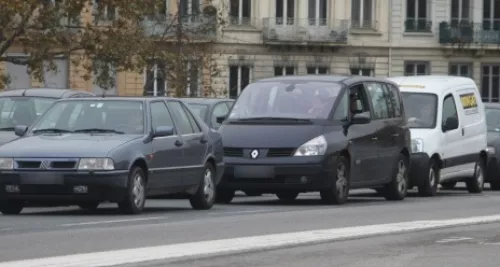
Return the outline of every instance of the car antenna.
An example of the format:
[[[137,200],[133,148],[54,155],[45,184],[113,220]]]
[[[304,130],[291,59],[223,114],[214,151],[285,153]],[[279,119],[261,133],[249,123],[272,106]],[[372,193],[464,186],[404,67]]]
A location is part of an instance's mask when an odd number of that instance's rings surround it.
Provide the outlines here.
[[[27,89],[25,89],[22,94],[23,98],[25,96]]]

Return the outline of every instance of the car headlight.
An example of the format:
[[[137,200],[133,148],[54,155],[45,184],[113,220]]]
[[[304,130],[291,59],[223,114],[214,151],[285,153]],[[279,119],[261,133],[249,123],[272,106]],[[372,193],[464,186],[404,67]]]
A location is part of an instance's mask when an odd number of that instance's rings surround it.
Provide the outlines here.
[[[418,153],[423,152],[423,140],[421,139],[412,139],[412,153]]]
[[[114,163],[112,159],[110,158],[81,158],[79,162],[78,169],[81,170],[114,170]]]
[[[490,154],[495,154],[496,152],[495,148],[490,146],[487,147],[487,152]]]
[[[14,160],[11,158],[0,158],[0,170],[12,170],[14,167]]]
[[[327,143],[325,137],[321,135],[305,143],[298,148],[295,153],[294,156],[317,156],[324,155],[327,149]]]

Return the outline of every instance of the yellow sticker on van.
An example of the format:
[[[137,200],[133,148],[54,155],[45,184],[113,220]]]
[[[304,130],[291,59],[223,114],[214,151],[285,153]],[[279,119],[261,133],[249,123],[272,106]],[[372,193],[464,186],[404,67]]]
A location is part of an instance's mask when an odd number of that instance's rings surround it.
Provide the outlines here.
[[[478,106],[476,97],[474,93],[466,93],[468,94],[464,94],[460,95],[460,98],[461,102],[466,114],[471,114],[476,113],[478,112],[477,108]]]
[[[402,87],[417,88],[425,88],[425,86],[421,85],[401,85],[398,87]]]

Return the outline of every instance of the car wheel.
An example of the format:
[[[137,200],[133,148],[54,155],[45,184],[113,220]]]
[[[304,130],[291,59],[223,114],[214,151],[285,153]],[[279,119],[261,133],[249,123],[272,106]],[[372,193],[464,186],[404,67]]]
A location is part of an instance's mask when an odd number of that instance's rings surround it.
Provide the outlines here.
[[[137,214],[141,213],[145,205],[146,199],[146,183],[144,171],[139,167],[133,167],[129,174],[128,183],[127,194],[124,200],[118,203],[119,208],[123,213],[130,214]]]
[[[457,183],[456,181],[449,181],[451,182],[447,182],[441,183],[441,186],[446,189],[451,189],[455,188],[455,187]]]
[[[262,193],[257,191],[244,191],[244,193],[248,196],[262,196]]]
[[[439,183],[440,173],[440,169],[437,163],[434,159],[429,160],[428,170],[428,174],[427,179],[424,180],[422,185],[418,186],[418,192],[420,196],[429,197],[435,196],[437,193],[437,188]]]
[[[25,202],[21,201],[17,201],[7,200],[8,201],[4,201],[0,202],[0,212],[5,215],[15,215],[20,214],[23,209],[25,205]]]
[[[218,188],[217,190],[216,197],[216,203],[220,203],[227,204],[231,203],[235,195],[235,191],[234,190],[226,189],[222,189]]]
[[[289,202],[294,200],[298,197],[299,193],[300,192],[280,192],[275,195],[282,201]]]
[[[85,202],[81,203],[78,205],[81,209],[86,210],[92,211],[97,209],[100,203],[96,201],[94,202]]]
[[[490,185],[491,190],[498,191],[500,190],[500,181],[492,181],[491,180]]]
[[[385,200],[402,200],[406,197],[408,189],[408,160],[406,156],[400,153],[397,163],[391,182],[387,185],[385,195]]]
[[[466,180],[466,186],[469,193],[480,193],[483,191],[484,185],[484,165],[483,160],[479,158],[476,163],[475,166],[474,176],[471,178]]]
[[[200,210],[206,210],[210,209],[213,205],[215,200],[216,194],[216,188],[214,180],[214,176],[215,172],[214,169],[210,163],[206,163],[202,178],[197,191],[194,195],[190,197],[190,203],[193,209]]]
[[[346,203],[349,194],[350,176],[350,163],[348,159],[344,156],[340,156],[337,161],[337,168],[332,187],[320,191],[320,194],[322,201],[328,204],[338,204],[338,205]]]

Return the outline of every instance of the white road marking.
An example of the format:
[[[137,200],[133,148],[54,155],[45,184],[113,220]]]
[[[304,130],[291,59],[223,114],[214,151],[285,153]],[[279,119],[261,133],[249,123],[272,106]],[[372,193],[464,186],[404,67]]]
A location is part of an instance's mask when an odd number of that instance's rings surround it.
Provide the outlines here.
[[[287,233],[226,239],[156,246],[81,254],[6,262],[0,263],[0,267],[37,267],[41,266],[48,267],[93,267],[112,266],[122,264],[136,264],[142,262],[160,260],[169,260],[184,257],[223,254],[277,248],[295,245],[302,245],[315,243],[358,238],[386,234],[404,233],[408,232],[486,223],[500,222],[500,215],[442,220],[414,221],[397,223],[340,228]]]
[[[452,238],[448,238],[436,241],[436,243],[445,243],[458,242],[468,240],[472,240],[475,238],[465,237],[450,237]]]
[[[89,225],[109,224],[116,223],[124,223],[142,221],[153,220],[164,219],[168,217],[147,217],[145,218],[126,219],[120,220],[116,220],[100,221],[96,221],[77,223],[65,224],[59,225],[62,227],[82,226]]]
[[[279,210],[267,209],[263,209],[259,210],[255,210],[241,211],[223,212],[211,212],[208,214],[214,215],[231,214],[247,213],[251,213],[268,212],[277,211]]]

